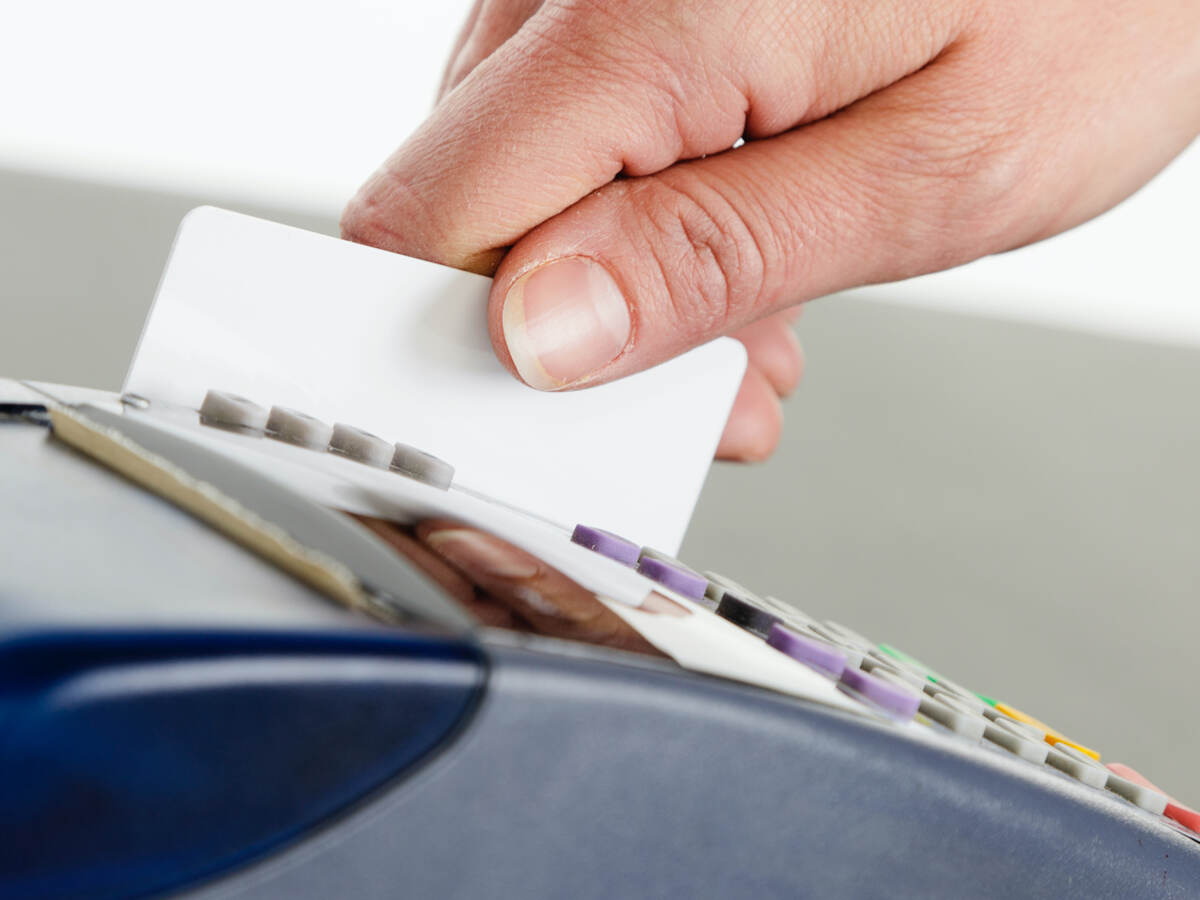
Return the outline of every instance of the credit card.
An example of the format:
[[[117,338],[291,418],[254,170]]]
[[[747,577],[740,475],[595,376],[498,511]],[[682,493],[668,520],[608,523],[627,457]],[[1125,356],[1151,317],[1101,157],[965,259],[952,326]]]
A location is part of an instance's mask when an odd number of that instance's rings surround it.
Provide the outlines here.
[[[539,392],[520,383],[496,360],[485,325],[490,278],[215,208],[193,210],[182,223],[123,389],[159,401],[198,409],[208,389],[230,390],[263,404],[291,407],[331,423],[346,423],[433,454],[455,466],[455,486],[568,528],[581,521],[674,553],[680,545],[745,369],[745,350],[737,340],[721,338],[642,373],[599,387],[556,393]]]

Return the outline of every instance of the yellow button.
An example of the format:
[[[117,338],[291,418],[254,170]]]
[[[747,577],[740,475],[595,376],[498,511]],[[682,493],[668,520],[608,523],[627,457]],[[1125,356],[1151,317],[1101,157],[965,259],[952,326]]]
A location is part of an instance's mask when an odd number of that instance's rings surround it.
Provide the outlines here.
[[[1002,702],[997,702],[995,707],[998,712],[1042,730],[1046,735],[1045,739],[1048,744],[1055,745],[1061,743],[1073,748],[1091,757],[1096,760],[1100,760],[1100,753],[1067,738],[1060,732],[1043,722],[1021,711]]]
[[[1054,734],[1059,735],[1057,731],[1039,720],[1003,702],[997,702],[995,708],[999,712],[1016,720],[1033,726],[1043,731],[1048,735]]]
[[[1100,753],[1092,749],[1077,743],[1060,735],[1052,735],[1047,733],[1047,742],[1053,744],[1063,744],[1077,750],[1098,761],[1102,758]]]

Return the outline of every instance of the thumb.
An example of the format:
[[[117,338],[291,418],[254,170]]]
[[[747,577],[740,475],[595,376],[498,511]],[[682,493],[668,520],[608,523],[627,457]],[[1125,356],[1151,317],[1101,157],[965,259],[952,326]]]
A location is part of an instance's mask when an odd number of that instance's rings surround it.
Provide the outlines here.
[[[913,150],[916,135],[937,133],[936,113],[926,111],[926,99],[939,93],[945,78],[932,67],[826,120],[714,156],[677,164],[656,174],[620,180],[599,189],[532,230],[512,247],[495,273],[488,321],[499,356],[527,384],[544,391],[580,387],[631,374],[802,301],[858,284],[903,277],[945,266],[997,248],[1006,239],[983,226],[965,236],[946,224],[962,220],[971,172],[953,170],[931,149],[927,166]]]

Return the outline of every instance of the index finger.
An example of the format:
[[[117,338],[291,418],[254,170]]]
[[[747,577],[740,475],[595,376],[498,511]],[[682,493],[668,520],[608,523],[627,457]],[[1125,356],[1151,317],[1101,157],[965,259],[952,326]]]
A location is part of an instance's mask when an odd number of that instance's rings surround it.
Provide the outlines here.
[[[536,225],[556,215],[623,172],[634,175],[658,171],[683,158],[726,150],[743,134],[745,98],[728,84],[710,108],[727,111],[690,124],[677,122],[678,99],[662,86],[664,63],[612,30],[589,27],[544,6],[440,103],[432,114],[362,187],[343,214],[342,233],[351,240],[490,275],[506,249]]]

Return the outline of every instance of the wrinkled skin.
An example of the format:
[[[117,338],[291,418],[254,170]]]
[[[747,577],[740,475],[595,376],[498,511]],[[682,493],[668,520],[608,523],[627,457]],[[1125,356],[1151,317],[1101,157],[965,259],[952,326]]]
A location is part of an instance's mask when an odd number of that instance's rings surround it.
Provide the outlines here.
[[[631,374],[722,334],[734,334],[749,348],[750,366],[717,455],[747,460],[767,457],[780,438],[780,398],[796,387],[803,360],[790,324],[799,303],[840,289],[930,272],[1047,237],[1105,211],[1147,181],[1200,131],[1200,4],[1194,0],[768,0],[734,3],[699,0],[478,0],[450,62],[441,99],[428,119],[349,203],[342,220],[345,237],[495,276],[488,321],[498,356],[513,373],[541,388],[578,388]],[[567,375],[534,367],[504,309],[511,288],[550,260],[587,259],[608,273],[627,306],[627,320],[572,344]]]

